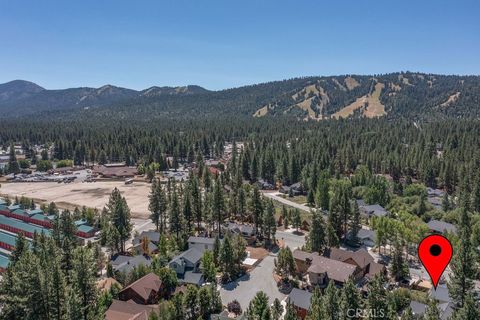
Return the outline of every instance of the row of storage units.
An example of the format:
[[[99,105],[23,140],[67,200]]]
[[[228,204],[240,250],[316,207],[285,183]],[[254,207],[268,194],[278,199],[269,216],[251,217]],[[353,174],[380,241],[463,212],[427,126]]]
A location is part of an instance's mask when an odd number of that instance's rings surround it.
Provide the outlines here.
[[[46,228],[51,229],[53,225],[54,216],[48,216],[43,213],[40,209],[28,210],[23,210],[17,205],[6,206],[0,202],[0,217],[2,216],[15,219],[20,220],[30,225],[32,224],[43,228],[42,229]],[[87,221],[82,219],[75,222],[77,229],[76,236],[83,238],[90,238],[94,236],[96,230],[92,227],[87,224]],[[10,229],[5,229],[9,226],[2,227],[0,224],[0,228],[17,233],[17,232]],[[42,230],[41,229],[37,229],[37,232]],[[28,233],[24,234],[29,237]],[[31,232],[32,237],[34,232]],[[28,229],[26,232],[30,232]]]

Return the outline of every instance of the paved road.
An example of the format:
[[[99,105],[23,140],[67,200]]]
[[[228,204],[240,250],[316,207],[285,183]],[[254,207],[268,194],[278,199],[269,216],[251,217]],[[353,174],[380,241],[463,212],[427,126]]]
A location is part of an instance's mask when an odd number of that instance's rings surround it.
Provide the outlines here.
[[[308,212],[310,212],[311,208],[305,205],[299,204],[290,200],[287,199],[289,198],[285,198],[281,197],[279,192],[263,191],[261,191],[265,197],[267,197],[286,205]]]
[[[284,294],[280,293],[273,278],[274,260],[274,256],[270,255],[262,260],[254,269],[252,272],[235,281],[220,287],[220,293],[224,306],[235,299],[239,302],[243,310],[247,309],[249,303],[258,291],[264,291],[269,298],[271,305],[276,297],[281,301],[286,297]]]

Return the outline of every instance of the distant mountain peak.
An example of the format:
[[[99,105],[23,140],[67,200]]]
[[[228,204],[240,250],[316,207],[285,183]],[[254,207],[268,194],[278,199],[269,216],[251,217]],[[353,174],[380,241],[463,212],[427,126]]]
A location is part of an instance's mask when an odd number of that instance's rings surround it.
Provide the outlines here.
[[[210,91],[200,86],[194,85],[188,85],[186,86],[180,86],[176,87],[162,86],[164,87],[153,86],[142,91],[141,94],[142,96],[151,97],[166,95],[185,95],[206,93]]]
[[[0,84],[0,102],[5,101],[15,100],[25,98],[37,93],[41,92],[45,90],[44,88],[32,82],[23,80],[14,80],[6,83]]]

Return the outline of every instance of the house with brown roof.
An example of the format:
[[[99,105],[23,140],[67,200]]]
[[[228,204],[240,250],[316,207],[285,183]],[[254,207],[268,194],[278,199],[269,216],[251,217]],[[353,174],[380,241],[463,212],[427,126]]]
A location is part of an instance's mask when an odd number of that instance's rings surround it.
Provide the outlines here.
[[[129,285],[119,292],[119,299],[123,301],[129,301],[131,300],[136,303],[145,305],[157,303],[159,298],[162,294],[163,286],[162,282],[158,276],[154,273],[150,273]]]
[[[318,286],[322,288],[326,287],[330,281],[334,281],[336,285],[342,285],[347,282],[349,278],[355,278],[358,273],[357,267],[353,265],[339,261],[334,260],[321,256],[316,256],[312,261],[312,263],[307,270],[308,280],[312,286]]]
[[[326,250],[324,255],[329,258],[338,261],[351,264],[359,268],[358,272],[355,276],[356,279],[359,279],[363,277],[372,278],[378,273],[382,273],[385,272],[385,266],[381,264],[375,262],[373,257],[369,254],[367,250],[363,248],[356,251],[349,251],[336,248],[331,248]]]
[[[148,320],[150,314],[154,312],[158,312],[158,305],[147,305],[137,304],[131,301],[126,301],[114,300],[110,306],[105,315],[105,320]]]
[[[328,286],[328,280],[333,280],[337,285],[341,285],[351,278],[355,281],[360,281],[363,277],[372,278],[376,273],[385,272],[385,266],[375,262],[372,256],[364,248],[355,252],[343,250],[335,248],[329,248],[323,256],[316,253],[311,253],[296,249],[293,253],[293,256],[296,263],[297,272],[307,276],[310,284],[322,287]]]

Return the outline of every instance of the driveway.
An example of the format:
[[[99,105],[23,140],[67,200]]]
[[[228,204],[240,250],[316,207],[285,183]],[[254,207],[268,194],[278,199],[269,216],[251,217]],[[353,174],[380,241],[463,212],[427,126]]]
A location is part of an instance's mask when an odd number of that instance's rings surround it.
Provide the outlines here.
[[[130,239],[127,241],[126,245],[126,249],[130,248],[132,246],[132,242],[135,234],[137,231],[140,235],[143,231],[155,230],[155,225],[150,219],[131,218],[131,222],[133,226]]]
[[[273,278],[274,260],[274,256],[270,255],[262,260],[252,271],[236,281],[220,286],[220,294],[222,299],[222,303],[226,305],[235,299],[239,302],[243,310],[246,310],[250,302],[258,291],[264,291],[269,298],[271,305],[276,297],[281,301],[287,296],[278,291],[276,283]]]
[[[266,191],[261,191],[263,195],[264,196],[272,199],[276,201],[291,207],[296,208],[303,211],[309,212],[313,209],[312,208],[306,205],[300,204],[290,200],[288,198],[284,198],[279,194],[282,194],[278,192]]]
[[[295,234],[291,231],[277,231],[276,234],[276,239],[280,239],[284,241],[286,246],[288,246],[292,251],[297,248],[299,248],[305,245],[305,235],[299,235]]]

